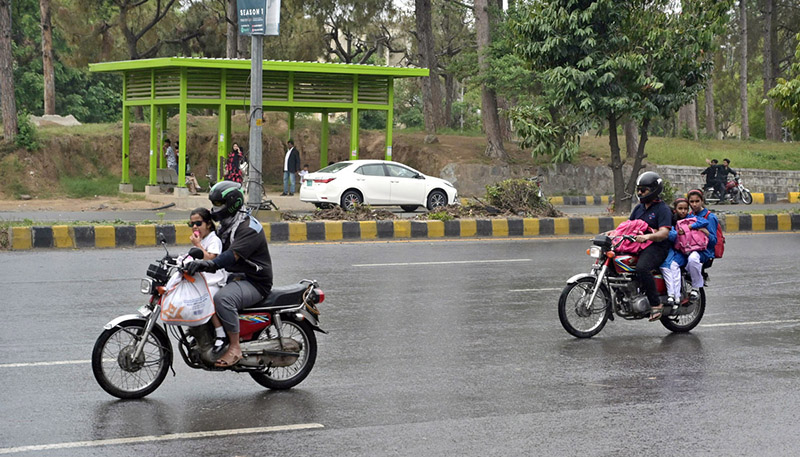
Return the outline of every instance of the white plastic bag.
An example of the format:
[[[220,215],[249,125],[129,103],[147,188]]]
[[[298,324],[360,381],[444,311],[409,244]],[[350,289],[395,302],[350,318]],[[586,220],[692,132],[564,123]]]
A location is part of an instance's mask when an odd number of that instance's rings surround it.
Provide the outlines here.
[[[161,320],[166,324],[190,326],[198,326],[207,322],[215,312],[212,296],[203,274],[198,273],[193,276],[185,275],[181,272],[175,272],[166,285],[167,292],[162,298]]]

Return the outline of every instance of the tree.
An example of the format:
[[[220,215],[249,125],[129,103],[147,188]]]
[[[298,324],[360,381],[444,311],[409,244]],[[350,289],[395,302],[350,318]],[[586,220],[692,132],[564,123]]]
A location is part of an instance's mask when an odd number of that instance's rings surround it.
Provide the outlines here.
[[[433,33],[431,0],[415,0],[416,36],[418,43],[419,61],[421,67],[428,68],[430,72],[428,77],[422,79],[423,101],[423,110],[426,133],[435,134],[438,128],[444,127],[445,123],[442,111],[442,94],[441,85],[438,73],[438,61],[435,49],[435,38]]]
[[[11,31],[12,27],[11,16],[11,0],[0,0],[0,104],[2,104],[2,114],[4,130],[4,137],[6,141],[12,141],[18,132],[17,113],[14,85],[13,68],[14,59],[12,54]]]
[[[763,91],[766,101],[764,106],[765,126],[765,135],[767,140],[777,141],[781,141],[781,134],[779,114],[771,100],[766,99],[770,90],[775,86],[778,69],[777,56],[778,41],[777,30],[777,15],[776,0],[764,0],[763,9],[762,13],[764,22],[763,47]]]
[[[486,150],[486,155],[492,158],[507,159],[507,154],[504,148],[498,110],[497,96],[494,90],[483,83],[481,90],[481,114],[488,143]],[[478,53],[478,62],[481,73],[488,72],[490,67],[487,55],[491,45],[491,29],[489,5],[486,0],[475,0],[474,7]]]
[[[730,3],[707,0],[684,2],[680,11],[675,10],[669,0],[648,1],[581,0],[541,0],[522,7],[521,12],[510,25],[517,38],[517,51],[541,76],[551,103],[561,103],[579,117],[591,118],[597,125],[604,121],[608,124],[612,174],[614,178],[615,208],[617,212],[629,212],[637,175],[643,167],[649,126],[653,118],[672,116],[682,106],[692,101],[703,88],[712,65],[702,54],[711,46],[714,34]],[[630,174],[626,180],[623,169],[627,161],[621,158],[617,131],[619,122],[627,117],[636,118],[639,128],[638,150],[630,166]]]
[[[713,77],[710,75],[707,80],[705,90],[705,129],[707,135],[716,138],[716,131],[714,95]]]
[[[794,78],[788,79],[779,78],[775,87],[770,91],[768,95],[776,100],[776,106],[786,112],[788,116],[783,125],[791,131],[795,138],[800,138],[800,33],[797,33],[797,39],[798,43],[795,54],[795,60],[791,68]]]
[[[747,73],[748,61],[747,14],[746,0],[739,0],[740,43],[740,62],[739,75],[740,89],[741,115],[741,139],[745,140],[749,139],[749,129],[750,131],[749,120],[747,85],[748,77]]]
[[[52,115],[56,114],[55,103],[55,73],[53,59],[53,45],[51,15],[51,4],[50,0],[39,0],[41,15],[42,43],[41,44],[42,50],[44,89],[44,114],[48,115]]]

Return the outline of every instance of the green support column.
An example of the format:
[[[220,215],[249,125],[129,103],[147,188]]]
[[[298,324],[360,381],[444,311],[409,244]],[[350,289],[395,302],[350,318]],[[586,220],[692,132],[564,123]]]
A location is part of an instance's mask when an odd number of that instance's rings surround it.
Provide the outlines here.
[[[325,167],[328,163],[328,151],[329,129],[329,123],[328,114],[327,110],[322,112],[322,129],[320,149],[320,169]]]
[[[389,78],[388,85],[388,108],[386,116],[387,120],[386,129],[386,151],[385,160],[392,160],[392,144],[393,122],[393,101],[394,97],[393,84],[393,78]]]
[[[350,150],[350,160],[354,160],[358,159],[358,110],[357,106],[358,102],[358,76],[357,74],[353,76],[353,107],[351,110],[351,127]]]
[[[225,149],[224,153],[223,160],[220,164],[221,171],[224,176],[224,161],[232,150],[233,139],[232,136],[232,110],[229,106],[226,110],[226,116],[227,120],[226,123],[227,127],[226,132],[226,138]]]
[[[179,153],[178,188],[185,188],[186,157],[187,125],[187,102],[188,98],[187,94],[188,82],[187,69],[182,67],[181,71],[180,94],[180,122],[179,131],[180,143],[179,145],[180,151],[175,151]]]
[[[160,128],[160,137],[158,150],[159,160],[159,168],[166,168],[166,157],[162,149],[163,147],[164,139],[167,138],[167,106],[159,106]]]
[[[129,167],[130,139],[130,108],[123,101],[122,120],[122,171],[121,184],[130,184]],[[123,90],[123,97],[125,97],[125,90]]]
[[[150,106],[150,145],[149,168],[149,174],[148,185],[156,185],[156,175],[157,163],[159,152],[159,146],[158,141],[159,137],[158,132],[158,109],[156,105],[152,104]]]
[[[218,132],[218,151],[216,161],[216,165],[217,181],[222,181],[222,165],[224,162],[228,148],[229,137],[228,136],[230,118],[227,106],[223,104],[220,106]]]
[[[295,117],[295,112],[293,111],[289,111],[288,116],[288,135],[287,140],[290,139],[294,139]]]

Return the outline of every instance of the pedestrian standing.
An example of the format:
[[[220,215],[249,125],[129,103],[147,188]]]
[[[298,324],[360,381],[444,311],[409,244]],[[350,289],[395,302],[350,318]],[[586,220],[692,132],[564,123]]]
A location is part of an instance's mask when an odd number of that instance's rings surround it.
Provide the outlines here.
[[[299,153],[295,147],[293,140],[290,139],[287,143],[288,149],[284,157],[283,178],[283,196],[290,195],[294,195],[296,181],[296,177],[300,170],[300,158]]]

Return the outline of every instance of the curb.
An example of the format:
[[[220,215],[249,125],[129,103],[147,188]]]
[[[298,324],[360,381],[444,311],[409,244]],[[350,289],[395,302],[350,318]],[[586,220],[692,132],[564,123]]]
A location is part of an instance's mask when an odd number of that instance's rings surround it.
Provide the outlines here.
[[[528,237],[562,235],[593,235],[613,229],[629,217],[625,216],[601,217],[485,219],[440,221],[391,220],[383,221],[330,221],[262,223],[268,242],[344,241],[408,239],[470,238],[493,237]],[[91,226],[70,226],[62,225],[50,226],[10,227],[10,250],[25,250],[47,248],[68,248],[75,249],[88,248],[149,247],[156,246],[157,234],[164,234],[168,245],[189,245],[190,228],[184,224],[112,226],[105,225]],[[740,215],[718,215],[725,232],[754,231],[788,232],[800,230],[800,214],[744,214]]]
[[[597,195],[593,196],[554,196],[548,197],[549,202],[555,206],[576,205],[584,205],[588,206],[597,205],[603,205],[608,206],[613,198],[613,196],[605,195]],[[752,192],[753,203],[758,204],[773,204],[784,198],[788,199],[789,203],[796,203],[800,202],[800,192],[790,192],[786,195],[778,193],[774,193]]]

